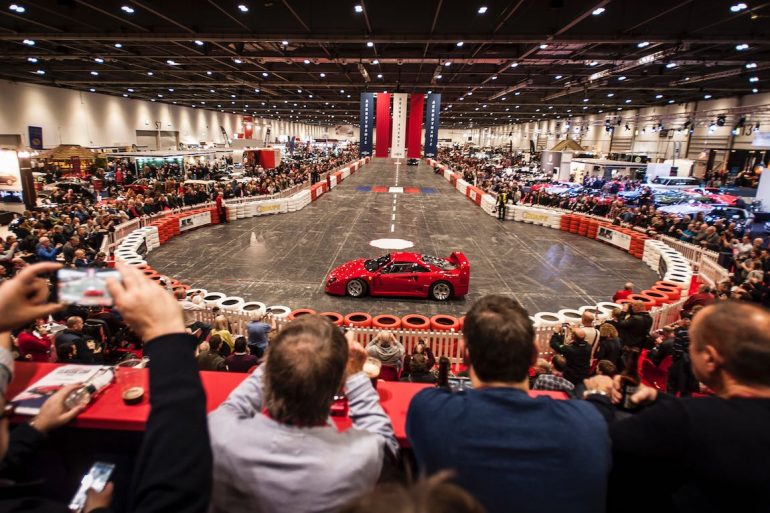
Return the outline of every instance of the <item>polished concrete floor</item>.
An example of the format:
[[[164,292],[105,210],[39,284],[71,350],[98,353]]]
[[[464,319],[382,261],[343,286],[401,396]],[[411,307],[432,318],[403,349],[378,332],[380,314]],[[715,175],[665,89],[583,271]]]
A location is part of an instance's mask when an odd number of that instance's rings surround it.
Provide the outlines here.
[[[378,158],[304,210],[294,213],[237,220],[226,225],[201,228],[173,240],[148,256],[149,263],[159,271],[194,286],[268,303],[344,313],[359,311],[402,315],[407,313],[463,315],[476,298],[493,293],[514,296],[530,313],[577,307],[606,300],[628,279],[646,288],[657,279],[655,274],[635,258],[613,247],[572,234],[528,224],[499,221],[487,215],[423,163],[416,167],[401,165],[398,174],[392,161]],[[401,238],[414,242],[413,251],[447,256],[453,251],[464,251],[471,264],[470,292],[465,298],[444,303],[419,299],[369,298],[358,299],[325,295],[322,282],[331,269],[351,259],[380,256],[388,251],[369,246],[372,239]],[[412,193],[365,192],[371,187],[398,185]]]

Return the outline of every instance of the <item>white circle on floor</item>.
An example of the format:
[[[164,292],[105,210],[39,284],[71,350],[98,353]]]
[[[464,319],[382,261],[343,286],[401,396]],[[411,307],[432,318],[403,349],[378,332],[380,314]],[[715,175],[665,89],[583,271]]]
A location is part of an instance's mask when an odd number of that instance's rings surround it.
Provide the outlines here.
[[[387,249],[400,250],[410,248],[414,246],[414,242],[402,239],[396,239],[386,238],[384,239],[379,239],[370,241],[370,245],[377,248],[383,249]]]

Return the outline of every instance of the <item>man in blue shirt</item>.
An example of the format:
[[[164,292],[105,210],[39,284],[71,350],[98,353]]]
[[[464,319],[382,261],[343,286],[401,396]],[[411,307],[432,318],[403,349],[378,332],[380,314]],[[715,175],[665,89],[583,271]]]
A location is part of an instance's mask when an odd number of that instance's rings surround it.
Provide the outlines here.
[[[259,320],[254,320],[247,323],[246,327],[248,339],[248,345],[252,355],[261,358],[266,350],[268,345],[268,333],[273,330],[277,329],[276,321],[272,314],[268,313]]]
[[[474,389],[456,393],[440,388],[425,389],[414,397],[408,409],[406,432],[421,471],[429,474],[444,469],[453,469],[457,483],[476,497],[490,513],[537,513],[568,510],[572,513],[601,513],[605,511],[606,484],[610,466],[610,440],[604,420],[587,402],[550,399],[546,397],[533,398],[528,395],[528,369],[535,362],[538,352],[534,344],[534,329],[526,311],[514,299],[494,295],[485,297],[476,302],[466,316],[464,327],[464,351]]]
[[[38,245],[36,249],[36,255],[40,261],[50,261],[55,262],[57,254],[60,253],[61,245],[53,246],[50,241],[49,237],[41,237],[39,241]]]

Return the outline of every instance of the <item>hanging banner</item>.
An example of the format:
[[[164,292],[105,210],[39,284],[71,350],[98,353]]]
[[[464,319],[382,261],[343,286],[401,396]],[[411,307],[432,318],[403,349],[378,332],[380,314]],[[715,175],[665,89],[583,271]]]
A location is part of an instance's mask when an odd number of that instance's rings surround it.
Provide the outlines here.
[[[425,133],[424,154],[426,158],[434,158],[437,154],[440,107],[441,99],[441,94],[436,93],[427,95],[427,104],[425,114]]]
[[[242,116],[243,134],[243,139],[252,139],[253,135],[253,116]]]
[[[29,144],[30,148],[34,149],[43,150],[43,138],[42,127],[32,126],[28,126]]]
[[[360,123],[359,144],[359,153],[361,157],[372,155],[373,121],[374,122],[374,93],[361,93],[360,106]]]
[[[390,140],[390,93],[377,93],[376,102],[376,130],[375,157],[387,157]]]
[[[423,94],[412,94],[410,98],[407,138],[407,158],[420,158],[422,128],[423,116],[423,106],[425,98]]]
[[[406,145],[406,125],[407,117],[408,95],[405,93],[394,93],[393,98],[393,110],[392,121],[393,125],[392,132],[391,157],[398,159],[406,157],[405,149]]]

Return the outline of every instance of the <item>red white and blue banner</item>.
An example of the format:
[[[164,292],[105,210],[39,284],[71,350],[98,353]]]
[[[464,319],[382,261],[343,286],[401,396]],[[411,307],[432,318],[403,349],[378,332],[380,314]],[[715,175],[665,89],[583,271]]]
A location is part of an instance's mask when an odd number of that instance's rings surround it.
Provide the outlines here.
[[[425,132],[424,155],[427,158],[435,158],[437,154],[439,123],[441,96],[440,92],[427,95],[427,102],[425,114]]]
[[[376,98],[376,130],[375,157],[387,157],[390,144],[390,93],[379,92]]]
[[[391,158],[401,159],[406,157],[405,149],[406,147],[406,129],[408,98],[408,94],[404,93],[394,93],[393,98],[393,115],[392,117],[393,127],[391,147]]]
[[[407,135],[407,158],[420,158],[421,142],[423,115],[423,106],[425,98],[424,94],[410,94],[409,111],[407,126],[408,126]]]
[[[359,152],[361,157],[372,156],[373,138],[374,112],[375,110],[374,93],[362,93],[360,101],[360,122],[359,145]]]

